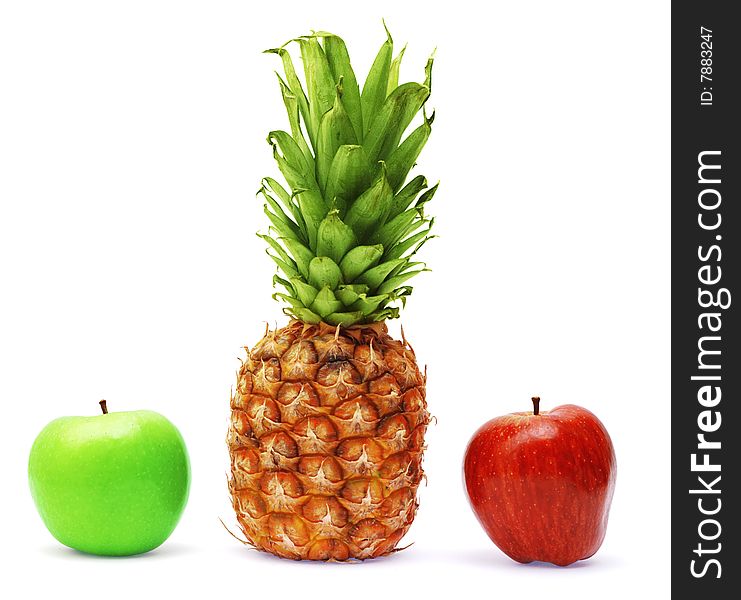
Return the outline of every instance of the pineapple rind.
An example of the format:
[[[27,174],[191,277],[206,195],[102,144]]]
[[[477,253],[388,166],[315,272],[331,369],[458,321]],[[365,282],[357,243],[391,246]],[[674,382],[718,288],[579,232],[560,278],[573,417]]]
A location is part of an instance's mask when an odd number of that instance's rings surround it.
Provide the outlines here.
[[[260,190],[270,224],[267,234],[258,234],[268,243],[268,252],[282,274],[273,280],[285,290],[273,295],[286,303],[284,310],[290,316],[312,323],[322,322],[347,326],[377,322],[399,316],[399,301],[402,305],[413,289],[405,282],[425,269],[424,264],[411,259],[429,238],[433,221],[422,210],[435,191],[420,174],[404,185],[407,177],[429,137],[435,113],[428,117],[423,109],[430,95],[432,58],[426,63],[424,83],[399,83],[399,71],[404,49],[393,58],[393,41],[387,29],[387,36],[360,90],[344,41],[329,32],[318,32],[292,40],[282,47],[265,51],[280,55],[285,76],[277,76],[291,131],[272,130],[267,138],[287,187],[266,176]],[[292,41],[299,45],[305,80],[302,84],[287,47]],[[402,140],[404,134],[421,110],[423,122]]]
[[[239,526],[251,545],[284,558],[339,561],[372,558],[391,553],[412,524],[417,508],[417,490],[423,478],[422,464],[425,432],[430,420],[425,399],[425,378],[408,343],[391,338],[384,323],[344,328],[294,321],[284,328],[270,331],[248,353],[239,370],[231,401],[231,421],[227,439],[231,461],[230,491]]]

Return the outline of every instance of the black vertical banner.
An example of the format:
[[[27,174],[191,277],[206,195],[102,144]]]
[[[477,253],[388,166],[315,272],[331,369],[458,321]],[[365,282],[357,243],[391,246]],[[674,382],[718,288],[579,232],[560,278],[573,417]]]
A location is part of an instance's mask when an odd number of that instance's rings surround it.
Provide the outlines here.
[[[672,396],[672,592],[677,596],[720,599],[741,598],[741,538],[738,533],[740,444],[741,432],[739,385],[741,378],[739,311],[741,307],[741,223],[740,152],[741,96],[737,79],[741,76],[741,35],[735,14],[736,2],[699,1],[675,3],[672,9],[672,218]]]

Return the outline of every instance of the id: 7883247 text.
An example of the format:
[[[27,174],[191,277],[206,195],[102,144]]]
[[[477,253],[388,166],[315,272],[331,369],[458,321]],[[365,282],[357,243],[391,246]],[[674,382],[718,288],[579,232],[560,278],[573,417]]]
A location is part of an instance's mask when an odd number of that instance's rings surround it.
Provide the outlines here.
[[[712,106],[713,102],[712,84],[713,80],[713,43],[712,38],[713,34],[711,29],[701,26],[700,29],[700,56],[699,60],[700,66],[700,82],[701,86],[700,97],[700,102],[701,106]]]

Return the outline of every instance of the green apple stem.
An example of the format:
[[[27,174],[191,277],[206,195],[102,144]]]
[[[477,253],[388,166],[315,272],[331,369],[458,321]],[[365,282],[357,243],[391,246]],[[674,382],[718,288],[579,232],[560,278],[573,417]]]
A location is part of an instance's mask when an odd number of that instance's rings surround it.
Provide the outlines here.
[[[100,406],[103,413],[104,414],[108,414],[107,404],[105,399],[99,401]]]
[[[533,407],[534,407],[533,414],[537,416],[539,413],[539,409],[540,397],[536,396],[532,397]]]

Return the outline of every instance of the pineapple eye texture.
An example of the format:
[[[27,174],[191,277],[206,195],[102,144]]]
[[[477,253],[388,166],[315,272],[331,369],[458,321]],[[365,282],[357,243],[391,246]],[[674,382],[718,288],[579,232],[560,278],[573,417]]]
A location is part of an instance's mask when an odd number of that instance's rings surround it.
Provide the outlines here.
[[[258,342],[241,366],[232,403],[233,418],[227,439],[231,456],[231,474],[229,488],[240,528],[251,546],[291,559],[328,560],[367,559],[392,552],[411,525],[417,508],[416,493],[424,474],[421,466],[424,434],[430,420],[425,399],[425,381],[410,347],[390,337],[384,323],[339,328],[323,323],[314,326],[294,319],[287,327],[266,333],[267,342]],[[300,349],[329,337],[356,348],[373,348],[375,369],[360,369],[367,356],[364,351],[356,352],[357,358],[337,360],[337,352],[319,353],[317,375],[301,382],[285,380],[280,385],[265,388],[246,385],[263,367],[262,349],[273,349],[272,338],[288,340],[279,359],[285,365],[281,373],[294,372],[291,363],[304,355]]]

